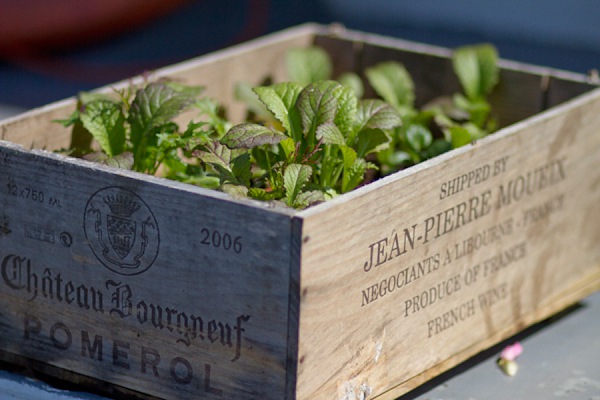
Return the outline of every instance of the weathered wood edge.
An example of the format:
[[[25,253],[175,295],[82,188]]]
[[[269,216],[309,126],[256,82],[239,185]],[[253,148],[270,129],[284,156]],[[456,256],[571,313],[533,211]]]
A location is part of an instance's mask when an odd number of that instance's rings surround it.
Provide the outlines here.
[[[446,58],[451,56],[454,51],[450,48],[422,43],[398,38],[394,38],[376,34],[363,32],[341,28],[331,25],[328,30],[321,26],[321,32],[326,31],[330,36],[348,40],[361,41],[369,44],[411,51]],[[595,82],[588,75],[568,71],[521,62],[504,59],[499,59],[499,66],[502,68],[515,70],[538,75],[550,75],[560,79],[591,84]]]
[[[63,163],[94,170],[107,172],[112,174],[163,186],[176,190],[184,191],[246,206],[253,208],[272,211],[272,212],[291,216],[297,213],[295,209],[283,207],[275,207],[268,203],[256,200],[246,199],[236,199],[223,192],[204,188],[138,172],[103,165],[77,158],[67,156],[38,149],[28,150],[17,144],[9,142],[0,139],[0,147],[3,147],[30,154],[42,158],[53,160],[57,162]]]
[[[292,400],[296,398],[296,386],[297,382],[299,337],[300,299],[300,279],[301,257],[302,233],[302,219],[293,217],[291,226],[290,265],[289,297],[288,304],[288,326],[287,349],[286,376],[286,385],[285,389],[286,399]]]
[[[172,194],[174,189],[180,191],[177,196],[186,194],[190,196],[209,198],[228,201],[230,206],[234,205],[250,215],[260,212],[262,215],[283,216],[277,220],[285,223],[285,228],[281,229],[285,241],[294,240],[286,237],[292,233],[292,220],[289,209],[280,208],[274,214],[270,214],[269,206],[261,202],[252,203],[245,201],[241,204],[225,194],[146,175],[124,170],[114,169],[81,160],[39,150],[24,150],[21,146],[6,142],[0,142],[0,150],[3,144],[16,156],[26,156],[29,160],[58,167],[65,170],[86,170],[87,174],[100,172],[104,175],[127,178],[136,183],[143,183],[167,190]],[[299,252],[299,241],[297,240],[294,248],[288,248],[284,263],[280,290],[288,301],[282,310],[280,328],[275,331],[282,333],[281,349],[282,353],[281,362],[285,370],[280,375],[281,379],[286,379],[286,375],[295,376],[295,369],[287,369],[288,365],[295,365],[295,357],[292,353],[293,363],[287,363],[286,332],[293,338],[294,332],[297,337],[297,304],[289,303],[294,298],[287,290],[294,285],[298,286],[299,262],[297,256],[295,263],[292,257]],[[120,393],[134,392],[138,389],[143,392],[144,386],[129,388],[107,381],[97,377],[91,378],[83,375],[66,367],[56,367],[34,359],[18,356],[11,353],[7,353],[8,362],[14,358],[16,363],[29,366],[36,370],[58,378],[76,382],[88,387],[103,389],[114,385],[123,389]],[[295,281],[291,280],[292,266],[296,266]],[[282,394],[287,382],[280,381],[280,389]],[[289,321],[284,320],[287,314],[291,314]],[[144,393],[145,398],[156,398]],[[288,391],[296,390],[294,385]],[[298,288],[294,297],[298,298]],[[14,357],[22,357],[20,362]],[[74,374],[62,373],[63,370]],[[218,204],[227,206],[227,202]],[[293,345],[290,351],[295,351]],[[295,314],[290,311],[296,309]],[[1,352],[0,358],[4,358]]]
[[[600,97],[600,88],[596,88],[569,101],[551,108],[517,123],[511,125],[481,139],[474,143],[455,149],[423,162],[392,174],[328,201],[300,211],[296,215],[300,218],[307,218],[316,214],[325,212],[330,208],[340,204],[349,202],[354,199],[411,175],[417,174],[419,172],[432,166],[440,164],[461,154],[468,152],[476,146],[480,146],[504,139],[506,137],[514,135],[530,126],[541,123],[550,119],[554,116],[568,111]]]
[[[506,339],[521,331],[526,327],[540,322],[548,318],[571,305],[576,303],[586,296],[600,289],[600,272],[595,272],[579,283],[557,294],[544,305],[516,321],[504,330],[500,331],[484,340],[473,345],[445,360],[439,364],[423,372],[374,398],[376,399],[387,400],[392,400],[407,393],[435,377],[456,366],[489,347]]]

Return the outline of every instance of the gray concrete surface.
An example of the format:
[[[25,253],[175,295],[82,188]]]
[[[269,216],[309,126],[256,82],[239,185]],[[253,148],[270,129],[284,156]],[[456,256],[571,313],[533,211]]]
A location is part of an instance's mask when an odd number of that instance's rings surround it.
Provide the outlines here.
[[[530,400],[539,399],[600,400],[600,291],[589,296],[577,305],[550,319],[532,327],[504,342],[484,352],[401,398],[403,400],[482,400],[493,399]],[[519,341],[523,347],[523,352],[516,360],[519,367],[517,374],[512,377],[505,375],[495,364],[504,346]]]

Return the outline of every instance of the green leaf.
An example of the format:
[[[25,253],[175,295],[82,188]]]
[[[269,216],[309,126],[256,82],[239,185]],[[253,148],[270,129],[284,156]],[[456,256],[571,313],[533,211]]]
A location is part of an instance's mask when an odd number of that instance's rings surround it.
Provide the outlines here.
[[[368,167],[367,163],[364,159],[360,158],[356,158],[351,166],[344,175],[347,175],[347,179],[344,180],[345,184],[342,185],[342,193],[345,193],[354,189],[361,183],[364,178],[364,175]]]
[[[65,127],[68,127],[75,124],[75,123],[80,122],[80,112],[79,110],[75,110],[68,118],[64,119],[56,119],[51,122],[59,123]]]
[[[386,61],[378,64],[365,70],[365,74],[370,84],[379,96],[396,108],[400,106],[412,106],[414,102],[414,83],[408,72],[402,64],[394,61]]]
[[[326,201],[325,193],[320,190],[314,190],[302,192],[297,196],[295,206],[297,208],[303,208],[320,203]]]
[[[432,143],[427,150],[427,158],[432,158],[449,151],[452,150],[452,142],[442,139],[435,139]]]
[[[387,163],[394,166],[398,166],[406,162],[411,160],[411,156],[407,153],[403,151],[395,151],[390,154],[390,155],[387,160]]]
[[[231,148],[251,148],[267,144],[276,144],[288,137],[286,135],[268,126],[252,123],[242,123],[231,128],[221,140],[222,143]]]
[[[498,54],[497,50],[493,45],[487,44],[483,44],[475,47],[475,52],[476,50],[479,66],[480,76],[479,93],[482,97],[489,93],[498,82],[499,78],[498,59]]]
[[[306,135],[320,125],[326,122],[334,122],[339,105],[337,99],[343,86],[334,81],[322,81],[306,86],[299,95],[296,106],[300,115],[304,135]]]
[[[364,129],[359,132],[356,143],[354,147],[356,150],[358,157],[363,157],[371,152],[378,151],[382,150],[389,146],[391,139],[387,132],[380,129]]]
[[[335,124],[331,122],[327,122],[320,125],[316,130],[316,137],[318,140],[322,140],[322,143],[327,144],[346,145],[345,140],[339,128]]]
[[[486,136],[487,132],[480,128],[476,125],[472,123],[468,122],[462,125],[462,129],[463,128],[469,133],[471,141],[472,140],[477,140],[482,138]]]
[[[341,146],[340,148],[342,155],[343,162],[342,185],[342,192],[345,192],[345,188],[348,186],[350,179],[350,174],[352,167],[354,163],[357,158],[357,155],[355,150],[349,147],[345,146]]]
[[[488,118],[489,113],[491,108],[490,104],[482,97],[471,100],[459,93],[455,93],[453,97],[453,101],[457,108],[462,109],[469,113],[469,120],[476,125],[481,128],[483,127]]]
[[[340,146],[341,153],[342,151],[342,156],[345,170],[346,169],[351,167],[357,157],[357,154],[355,150],[349,147],[345,146],[341,147]]]
[[[458,148],[470,143],[471,141],[471,137],[467,129],[465,129],[459,126],[452,126],[450,130],[452,138],[452,148]]]
[[[259,188],[250,188],[248,191],[248,196],[254,199],[263,201],[267,201],[274,200],[276,197],[275,193],[271,192],[267,192],[265,189]]]
[[[251,85],[245,82],[237,82],[234,87],[234,98],[245,103],[248,109],[252,112],[259,118],[263,120],[271,120],[273,116],[265,104],[261,101],[259,97]]]
[[[430,131],[425,127],[421,125],[417,124],[411,124],[408,128],[406,132],[406,138],[408,143],[416,153],[420,152],[425,149],[431,144],[432,140],[432,135]]]
[[[498,53],[494,46],[487,44],[473,46],[466,46],[458,48],[454,51],[453,58],[453,65],[456,75],[458,76],[465,93],[470,100],[482,99],[488,94],[497,83],[499,78],[498,59]]]
[[[355,73],[348,72],[339,76],[336,80],[341,84],[352,89],[358,99],[362,98],[364,94],[364,86],[361,78]]]
[[[332,72],[332,63],[328,54],[324,49],[316,46],[292,48],[286,52],[286,64],[290,80],[298,83],[303,86],[319,81],[329,79]]]
[[[292,133],[292,127],[289,114],[291,110],[293,110],[299,94],[302,90],[302,86],[294,82],[286,82],[284,83],[279,83],[273,86],[257,87],[253,89],[260,100],[275,117],[281,123],[288,133],[290,137]]]
[[[164,82],[165,85],[178,92],[186,94],[195,99],[197,99],[205,90],[205,86],[196,86],[188,85],[173,81]]]
[[[132,168],[134,160],[132,152],[125,152],[115,156],[111,157],[106,154],[102,152],[95,152],[82,156],[83,159],[112,167],[130,170]]]
[[[402,125],[402,118],[395,108],[394,108],[389,104],[381,100],[375,99],[368,99],[359,102],[356,116],[355,129],[357,132],[366,128],[371,129],[381,129],[390,130],[401,125]]]
[[[351,131],[352,133],[355,122],[358,105],[358,100],[356,94],[351,88],[341,85],[338,89],[333,91],[332,94],[337,97],[338,108],[334,118],[334,122],[338,127],[345,137],[349,136]]]
[[[447,119],[452,119],[457,121],[469,119],[469,114],[464,107],[459,107],[457,101],[456,97],[461,96],[468,104],[468,100],[460,93],[455,93],[453,97],[447,96],[441,96],[435,99],[423,106],[423,111],[434,116],[442,116]],[[428,126],[424,122],[423,125]],[[459,103],[461,100],[458,100]]]
[[[250,180],[252,176],[251,167],[252,169],[252,164],[250,161],[250,154],[246,152],[232,159],[232,166],[231,170],[234,176],[237,178],[238,182],[243,183],[247,186],[250,186]]]
[[[285,189],[285,200],[287,205],[293,207],[295,206],[297,197],[300,193],[302,189],[309,180],[312,174],[312,169],[310,166],[301,164],[289,164],[285,170],[283,178],[283,185]]]
[[[222,144],[218,141],[214,141],[205,145],[203,150],[197,150],[192,152],[192,156],[199,158],[202,162],[214,165],[218,165],[231,172],[230,164],[232,160],[245,152],[247,150],[239,149],[235,149],[233,150]]]
[[[210,189],[218,189],[220,184],[218,177],[212,176],[208,176],[204,170],[202,172],[190,174],[182,174],[178,173],[170,175],[168,178],[174,180],[190,184],[199,186]]]
[[[480,90],[480,74],[477,54],[473,47],[469,46],[455,49],[452,59],[454,70],[459,79],[465,93],[469,99],[474,99],[478,97]]]
[[[220,186],[219,189],[225,193],[229,194],[231,197],[236,198],[247,198],[248,192],[248,188],[242,185],[233,184],[229,183],[225,183]]]
[[[100,100],[113,102],[113,103],[117,104],[120,102],[114,98],[106,93],[98,92],[80,92],[78,95],[78,99],[81,104],[86,105],[91,102]]]
[[[80,119],[84,127],[91,133],[93,137],[100,145],[103,151],[110,157],[124,152],[125,138],[125,125],[124,127],[125,118],[119,105],[107,100],[97,100],[87,104],[85,108],[85,112],[80,114]]]
[[[139,145],[143,137],[150,132],[153,128],[161,125],[167,123],[195,101],[194,97],[186,93],[174,90],[163,83],[151,83],[144,88],[137,91],[131,106],[128,120],[131,126],[131,141],[135,147]]]
[[[279,145],[285,154],[286,158],[286,159],[290,159],[291,155],[295,152],[296,148],[295,141],[291,138],[287,138],[279,142]]]
[[[231,128],[231,123],[223,117],[220,116],[220,112],[222,111],[217,103],[209,98],[203,97],[195,102],[194,106],[200,109],[201,113],[205,115],[209,125],[214,131],[214,135],[216,138],[220,138]]]

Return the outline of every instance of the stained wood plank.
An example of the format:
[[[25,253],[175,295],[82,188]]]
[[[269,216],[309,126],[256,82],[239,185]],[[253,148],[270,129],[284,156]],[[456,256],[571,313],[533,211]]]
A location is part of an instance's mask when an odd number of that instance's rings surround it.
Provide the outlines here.
[[[0,194],[0,219],[3,223],[0,238],[0,258],[2,277],[0,284],[1,350],[162,398],[196,398],[200,393],[207,398],[285,398],[291,249],[291,219],[289,214],[267,210],[265,205],[241,204],[229,201],[221,194],[137,174],[110,169],[53,155],[22,151],[12,145],[2,143],[0,169],[3,190]]]
[[[394,396],[437,374],[507,335],[563,307],[591,290],[598,289],[600,272],[600,230],[595,217],[600,215],[600,140],[596,132],[600,129],[600,90],[499,132],[471,146],[456,151],[322,205],[301,213],[303,220],[298,382],[298,398],[344,398],[354,392],[376,397],[393,389]]]

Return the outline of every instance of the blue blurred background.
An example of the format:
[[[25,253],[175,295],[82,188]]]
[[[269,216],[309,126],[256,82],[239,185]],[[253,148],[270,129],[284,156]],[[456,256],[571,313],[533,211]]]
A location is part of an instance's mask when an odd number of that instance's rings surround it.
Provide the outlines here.
[[[496,44],[503,58],[583,73],[600,66],[600,3],[596,0],[505,0],[499,3],[476,0],[369,0],[307,0],[290,2],[270,0],[162,0],[130,1],[127,11],[118,2],[103,0],[0,0],[0,105],[32,108],[150,70],[194,57],[256,37],[309,21],[323,23],[340,22],[349,28],[449,47],[484,42]]]

